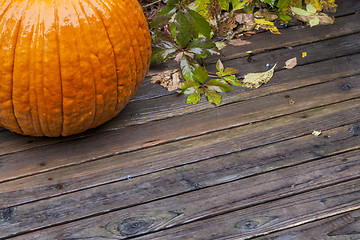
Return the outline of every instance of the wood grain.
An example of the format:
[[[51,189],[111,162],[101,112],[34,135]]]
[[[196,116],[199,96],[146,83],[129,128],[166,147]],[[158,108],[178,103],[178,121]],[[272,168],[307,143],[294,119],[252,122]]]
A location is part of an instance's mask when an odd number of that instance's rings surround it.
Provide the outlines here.
[[[254,240],[279,240],[286,239],[307,240],[311,239],[334,240],[355,240],[360,239],[360,210],[355,210],[342,214],[341,214],[310,223],[301,225],[297,227],[292,228],[272,234],[266,235],[258,238],[254,238]]]
[[[202,135],[208,132],[245,125],[253,122],[260,121],[281,116],[332,103],[347,100],[360,96],[360,83],[357,76],[353,76],[319,85],[315,85],[269,96],[264,99],[259,98],[220,107],[216,111],[221,117],[222,121],[218,121],[218,119],[213,117],[212,111],[207,111],[197,115],[187,115],[180,117],[167,120],[163,122],[157,122],[159,126],[157,131],[151,131],[155,126],[150,124],[148,131],[144,125],[139,129],[132,130],[143,132],[137,135],[140,139],[146,137],[145,132],[147,131],[155,137],[159,139],[163,138],[162,142],[171,141],[172,138],[179,139],[187,138],[186,133],[193,133],[190,136]],[[54,164],[58,164],[62,161],[66,162],[69,157],[72,162],[77,158],[81,160],[82,154],[75,154],[75,151],[67,152],[67,148],[73,148],[84,151],[88,148],[88,143],[81,144],[80,140],[70,146],[65,145],[61,151],[61,145],[54,145],[53,148],[37,149],[16,154],[18,159],[24,159],[13,162],[14,167],[12,173],[10,167],[12,163],[12,158],[6,159],[7,163],[7,173],[2,173],[13,177],[20,172],[20,166],[38,161],[34,167],[41,168],[41,163],[47,159],[49,163],[52,156]],[[39,182],[41,186],[47,186],[51,187],[54,183],[51,181],[37,180],[36,182],[32,176],[30,181],[28,178],[14,182],[4,183],[0,185],[0,196],[6,197],[9,192],[13,192],[14,185],[17,192],[28,199],[32,196],[40,196],[32,192],[26,189],[32,189],[37,192],[43,192],[39,189],[35,189],[27,183]],[[100,159],[98,163],[94,162],[89,165],[104,163],[105,165],[114,166],[115,159],[121,159],[140,158],[147,159],[146,155],[151,156],[163,151],[172,152],[169,150],[156,150],[166,148],[161,146],[159,148],[142,151],[140,156],[136,157],[137,152],[106,159]],[[19,203],[23,202],[12,194],[7,199],[13,203]],[[171,145],[175,149],[185,146],[183,142],[176,142]],[[67,171],[67,178],[72,179],[71,173],[72,171],[67,168],[59,171]],[[169,134],[167,129],[175,127],[179,128],[178,132],[174,131]],[[54,192],[59,192],[55,187],[52,191],[45,191],[49,196]],[[92,156],[95,157],[96,145],[91,149]],[[108,178],[105,182],[119,180],[117,176],[115,179]],[[296,104],[289,104],[289,98],[293,98]],[[107,150],[104,145],[100,145],[102,152]],[[81,171],[75,170],[74,175],[79,175]],[[202,119],[207,123],[198,122],[198,119]],[[62,152],[57,154],[48,154],[57,151]],[[130,132],[122,135],[126,137]],[[190,138],[187,142],[194,142]],[[64,188],[70,191],[75,189]],[[109,143],[106,147],[112,147]],[[61,154],[63,154],[63,160],[61,160]],[[29,173],[29,167],[25,169]],[[5,199],[2,204],[6,205]],[[211,138],[211,134],[206,138]],[[89,170],[88,166],[84,170]],[[39,179],[44,179],[41,175]],[[303,118],[307,117],[305,113]],[[352,118],[354,122],[357,119]],[[16,164],[22,164],[17,167]],[[128,158],[124,156],[132,156]],[[55,177],[47,177],[51,179]],[[63,185],[67,185],[63,181]]]
[[[286,198],[237,211],[200,221],[158,232],[134,239],[208,239],[247,239],[251,237],[267,234],[276,231],[292,227],[319,219],[333,216],[338,214],[360,209],[360,201],[359,197],[360,189],[360,179],[340,184],[327,187]]]
[[[354,151],[331,157],[325,158],[289,168],[281,169],[241,180],[206,188],[150,203],[144,205],[140,205],[90,219],[79,220],[74,224],[67,224],[66,228],[71,234],[61,234],[65,226],[52,228],[25,237],[29,239],[46,239],[41,236],[52,237],[56,236],[62,239],[86,239],[95,237],[101,239],[120,239],[154,231],[161,231],[142,239],[148,239],[165,238],[176,239],[180,233],[171,229],[163,231],[161,229],[182,225],[178,227],[191,233],[186,233],[191,238],[191,234],[201,235],[195,239],[219,239],[210,237],[212,231],[216,234],[222,231],[215,231],[216,225],[212,226],[213,230],[205,231],[212,220],[207,218],[218,215],[257,205],[309,191],[315,189],[354,179],[360,177],[360,151]],[[251,221],[273,221],[277,218],[259,217],[252,217]],[[61,209],[47,209],[48,215],[59,214],[64,207],[62,204]],[[287,201],[291,203],[291,207],[305,203],[298,201]],[[248,222],[242,226],[241,221],[234,228],[242,228],[248,226]],[[15,210],[18,215],[22,215],[20,207]],[[187,224],[193,224],[199,228],[186,227]],[[77,203],[80,205],[84,204],[89,205],[92,201]],[[335,193],[329,189],[323,195]],[[359,199],[352,197],[354,202],[360,204]],[[240,213],[236,214],[228,213],[233,216],[244,216]],[[77,202],[75,197],[69,197],[73,202]],[[228,219],[227,214],[218,218]],[[33,213],[34,217],[43,212]],[[198,223],[201,219],[205,224]],[[231,227],[226,224],[225,229]],[[339,199],[339,204],[344,202]],[[73,215],[73,210],[68,212]],[[16,220],[19,224],[21,219]],[[355,194],[348,192],[351,196]],[[313,207],[312,210],[319,210]],[[55,204],[46,204],[50,206]],[[286,219],[279,220],[280,222]]]
[[[301,101],[294,98],[291,93],[280,93],[277,95],[270,95],[269,101],[264,101],[260,98],[217,107],[217,116],[223,113],[221,123],[212,112],[213,108],[177,117],[143,124],[139,128],[137,125],[114,131],[95,134],[92,136],[71,141],[62,142],[0,157],[1,166],[6,166],[6,171],[2,171],[0,181],[8,180],[50,170],[56,168],[80,163],[110,156],[147,147],[153,146],[180,139],[198,135],[208,132],[246,124],[266,118],[263,114],[264,104],[268,107],[277,109],[280,103],[286,109],[292,112],[311,103],[310,99],[322,101],[318,94],[314,96],[307,95],[303,96],[303,105],[300,104],[290,105],[286,96],[293,97],[295,101]],[[338,68],[340,70],[342,63],[350,73],[354,69],[360,68],[360,59],[357,54],[352,56],[343,58],[337,58]],[[341,85],[346,84],[346,80],[343,82],[324,91],[323,87],[318,87],[319,91],[321,90],[329,96],[331,91],[335,91],[347,99],[349,94],[352,99],[357,93],[358,87],[354,87],[349,91],[341,90]],[[313,74],[310,78],[302,81],[311,81],[316,84],[321,76]],[[285,81],[287,78],[282,78],[285,82],[282,90],[287,89],[292,84]],[[337,101],[337,97],[331,98],[325,97],[327,103]],[[249,115],[253,111],[258,112],[260,119],[253,118],[255,114]],[[273,114],[273,110],[267,109],[266,111],[271,114],[267,118],[278,116]],[[291,77],[299,76],[299,72],[293,70]],[[318,69],[315,64],[307,69]],[[353,84],[359,83],[354,76]],[[269,105],[271,99],[276,101]],[[167,129],[175,129],[171,133]],[[256,102],[258,102],[259,107],[256,107]],[[324,62],[324,64],[330,64],[330,62]],[[331,74],[331,69],[327,72]]]
[[[332,105],[325,108],[314,109],[241,127],[205,135],[190,139],[183,140],[180,146],[178,142],[153,148],[151,152],[137,151],[124,156],[115,157],[98,163],[92,162],[43,174],[39,180],[45,181],[50,178],[57,179],[62,178],[60,190],[55,184],[52,188],[39,189],[35,192],[46,192],[57,191],[62,194],[80,184],[97,184],[101,182],[108,183],[107,178],[117,176],[117,180],[126,178],[125,170],[134,177],[147,173],[161,170],[168,167],[194,162],[211,157],[219,156],[230,153],[301,136],[311,134],[312,129],[320,129],[325,130],[346,123],[345,119],[352,122],[360,121],[359,116],[352,113],[360,110],[360,99],[356,99]],[[20,209],[26,209],[28,205],[22,205],[15,208],[16,217],[21,215],[21,219],[14,219],[15,225],[0,224],[4,227],[0,232],[17,232],[30,227],[34,224],[42,223],[46,218],[49,225],[53,220],[56,224],[59,218],[71,218],[78,210],[81,216],[91,214],[92,209],[96,212],[109,210],[108,204],[120,202],[126,206],[136,204],[136,199],[142,200],[142,196],[127,196],[127,191],[120,192],[116,190],[116,186],[121,186],[121,183],[107,186],[108,190],[104,192],[94,188],[87,190],[87,195],[83,192],[75,193],[70,196],[65,195],[34,203],[29,205],[29,209],[43,209],[29,215],[38,217],[37,221],[25,219],[25,214],[17,213]],[[165,190],[158,191],[147,184],[140,184],[132,187],[138,192],[154,192],[161,195]],[[27,182],[32,183],[38,186],[42,183],[28,178]],[[90,201],[100,204],[99,208],[89,206]],[[72,209],[66,214],[60,213],[68,206]],[[88,194],[89,204],[81,203],[81,200],[85,200]],[[358,148],[359,141],[355,141],[352,146]],[[321,156],[321,149],[313,154]],[[188,184],[196,188],[197,184]],[[22,224],[21,220],[26,221],[26,224]],[[130,197],[125,201],[124,196]],[[73,172],[75,176],[70,178]],[[137,171],[132,173],[128,170]],[[143,190],[139,190],[142,185]],[[13,197],[15,203],[15,193]]]

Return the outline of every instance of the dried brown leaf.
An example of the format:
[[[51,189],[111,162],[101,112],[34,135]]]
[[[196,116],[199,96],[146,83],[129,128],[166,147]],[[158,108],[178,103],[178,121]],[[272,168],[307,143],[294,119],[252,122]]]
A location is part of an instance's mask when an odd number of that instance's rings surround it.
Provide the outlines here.
[[[282,68],[290,69],[294,68],[297,64],[297,58],[295,57],[290,59],[289,59],[285,62],[285,66]]]
[[[245,40],[237,39],[231,39],[230,41],[229,39],[229,44],[230,44],[234,46],[240,46],[244,45],[251,44],[251,42]]]
[[[310,23],[316,16],[319,20],[319,23],[315,25],[326,25],[333,24],[335,21],[334,17],[331,17],[324,13],[316,13],[316,14],[308,16],[300,15],[295,14],[295,18],[303,22],[310,24]]]
[[[156,84],[154,83],[159,83],[160,85],[164,87],[169,91],[174,91],[180,88],[183,81],[181,78],[180,69],[174,69],[170,70],[167,70],[159,73],[151,77],[150,82]]]

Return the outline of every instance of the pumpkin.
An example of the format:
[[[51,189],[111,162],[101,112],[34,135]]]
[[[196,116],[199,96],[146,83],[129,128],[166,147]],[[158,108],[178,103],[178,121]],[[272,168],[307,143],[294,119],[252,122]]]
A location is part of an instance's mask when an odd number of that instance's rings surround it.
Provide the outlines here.
[[[66,136],[82,132],[88,129],[96,127],[108,121],[117,115],[131,99],[139,88],[149,68],[151,49],[151,40],[147,23],[138,0],[0,0],[0,126],[24,135],[39,136]]]

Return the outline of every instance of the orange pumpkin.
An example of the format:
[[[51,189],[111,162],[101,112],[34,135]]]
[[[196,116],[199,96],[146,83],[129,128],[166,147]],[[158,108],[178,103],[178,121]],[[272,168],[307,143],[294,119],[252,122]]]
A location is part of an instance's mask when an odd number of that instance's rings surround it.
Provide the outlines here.
[[[10,130],[24,135],[41,136],[65,136],[82,132],[100,125],[116,116],[134,95],[140,86],[148,70],[151,52],[150,37],[147,23],[140,6],[138,0],[0,0],[0,125]]]

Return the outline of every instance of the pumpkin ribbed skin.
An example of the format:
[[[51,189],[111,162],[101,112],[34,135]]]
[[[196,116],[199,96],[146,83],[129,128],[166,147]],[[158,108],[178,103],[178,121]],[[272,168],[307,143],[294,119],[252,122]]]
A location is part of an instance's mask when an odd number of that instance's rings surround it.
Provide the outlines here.
[[[148,70],[151,52],[150,39],[147,23],[140,6],[137,0],[0,0],[0,125],[10,130],[24,135],[39,136],[66,136],[82,132],[100,125],[116,116],[129,101],[137,91]]]

